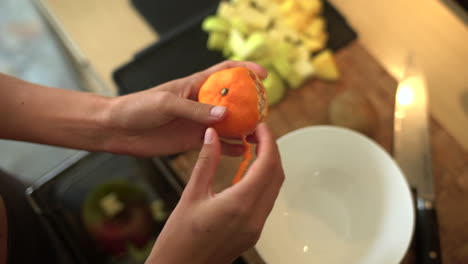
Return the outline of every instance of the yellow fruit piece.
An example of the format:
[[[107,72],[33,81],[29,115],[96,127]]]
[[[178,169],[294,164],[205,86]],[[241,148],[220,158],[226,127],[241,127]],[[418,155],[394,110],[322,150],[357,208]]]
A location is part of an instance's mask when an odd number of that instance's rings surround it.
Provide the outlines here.
[[[301,41],[303,41],[303,45],[311,52],[315,52],[323,49],[324,47],[325,49],[325,42],[320,40],[321,39],[313,38],[305,38]]]
[[[313,19],[312,20],[306,27],[304,31],[304,33],[310,37],[314,37],[318,36],[324,32],[325,28],[325,22],[323,18],[322,17],[318,17]]]
[[[300,8],[305,12],[312,16],[314,16],[321,12],[322,8],[322,1],[320,0],[296,0],[297,3]]]
[[[224,1],[221,1],[218,7],[217,11],[217,15],[224,18],[229,20],[232,17],[237,15],[237,11],[236,7],[232,4],[228,2]]]
[[[311,62],[315,69],[315,76],[320,79],[331,81],[335,81],[339,78],[339,74],[338,69],[337,67],[331,51],[327,49],[321,52],[313,58],[312,58]]]
[[[296,0],[287,0],[282,3],[280,8],[283,13],[286,14],[291,13],[300,12],[300,10]]]
[[[288,15],[286,19],[287,24],[289,25],[297,31],[302,32],[308,24],[308,18],[305,14],[301,13],[293,13],[289,15]]]
[[[250,8],[242,8],[240,12],[238,13],[238,17],[243,20],[246,24],[256,29],[262,30],[266,29],[270,22],[270,17],[253,8],[249,7]]]

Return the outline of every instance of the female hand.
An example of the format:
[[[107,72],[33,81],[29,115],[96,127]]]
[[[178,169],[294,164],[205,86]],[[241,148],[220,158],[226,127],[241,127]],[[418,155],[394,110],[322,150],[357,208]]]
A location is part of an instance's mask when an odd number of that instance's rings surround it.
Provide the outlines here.
[[[219,139],[214,129],[210,128],[206,130],[203,147],[186,188],[177,206],[169,218],[156,243],[147,261],[148,264],[185,264],[230,263],[247,249],[255,245],[284,180],[284,175],[277,146],[271,134],[265,124],[260,124],[255,133],[258,141],[257,152],[257,158],[241,181],[219,193],[212,193],[212,183],[219,160],[221,149]]]
[[[257,73],[262,80],[267,76],[266,70],[257,64],[249,62],[226,61],[203,71],[184,78],[171,81],[151,89],[113,99],[104,123],[111,135],[108,151],[116,153],[130,154],[140,156],[153,156],[171,154],[199,148],[202,144],[203,133],[210,124],[222,120],[225,115],[225,108],[199,103],[197,102],[198,90],[211,73],[224,69],[241,66],[247,67]],[[226,144],[222,142],[224,154],[239,155],[244,151],[241,145]]]

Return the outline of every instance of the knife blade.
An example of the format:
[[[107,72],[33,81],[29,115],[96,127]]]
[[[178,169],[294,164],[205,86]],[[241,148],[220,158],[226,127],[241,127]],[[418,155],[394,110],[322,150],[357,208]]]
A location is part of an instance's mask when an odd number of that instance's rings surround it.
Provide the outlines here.
[[[417,263],[424,264],[429,264],[442,263],[436,211],[435,204],[435,195],[433,183],[429,121],[428,108],[428,99],[425,80],[423,72],[415,65],[413,60],[410,56],[406,63],[403,77],[397,88],[395,104],[394,121],[394,157],[405,175],[410,186],[415,189],[416,218],[415,241]]]

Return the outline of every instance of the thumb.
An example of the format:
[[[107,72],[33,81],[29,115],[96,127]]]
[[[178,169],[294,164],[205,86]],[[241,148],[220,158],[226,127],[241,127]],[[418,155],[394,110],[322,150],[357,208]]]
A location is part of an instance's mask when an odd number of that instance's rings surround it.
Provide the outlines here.
[[[163,109],[169,117],[171,116],[188,119],[195,121],[199,123],[208,124],[221,120],[225,115],[226,111],[226,107],[222,106],[215,106],[207,104],[200,103],[189,99],[183,98],[174,95],[170,102],[163,104],[166,109]]]
[[[211,194],[211,188],[214,176],[220,159],[221,151],[221,147],[220,143],[219,138],[214,128],[208,128],[205,133],[204,140],[204,144],[201,150],[197,161],[192,172],[191,177],[187,186],[190,193],[197,196],[203,196]]]

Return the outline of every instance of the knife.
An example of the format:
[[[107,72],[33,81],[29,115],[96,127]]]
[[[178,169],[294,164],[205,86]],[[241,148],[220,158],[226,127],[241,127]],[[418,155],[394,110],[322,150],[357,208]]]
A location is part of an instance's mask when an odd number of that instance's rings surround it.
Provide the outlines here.
[[[394,156],[396,161],[399,165],[407,179],[411,187],[415,189],[416,225],[414,237],[416,249],[416,259],[418,264],[431,264],[442,263],[435,203],[435,196],[433,182],[428,111],[427,105],[428,99],[424,75],[420,69],[416,67],[411,56],[409,56],[404,69],[403,77],[397,88],[395,104],[394,121]]]

